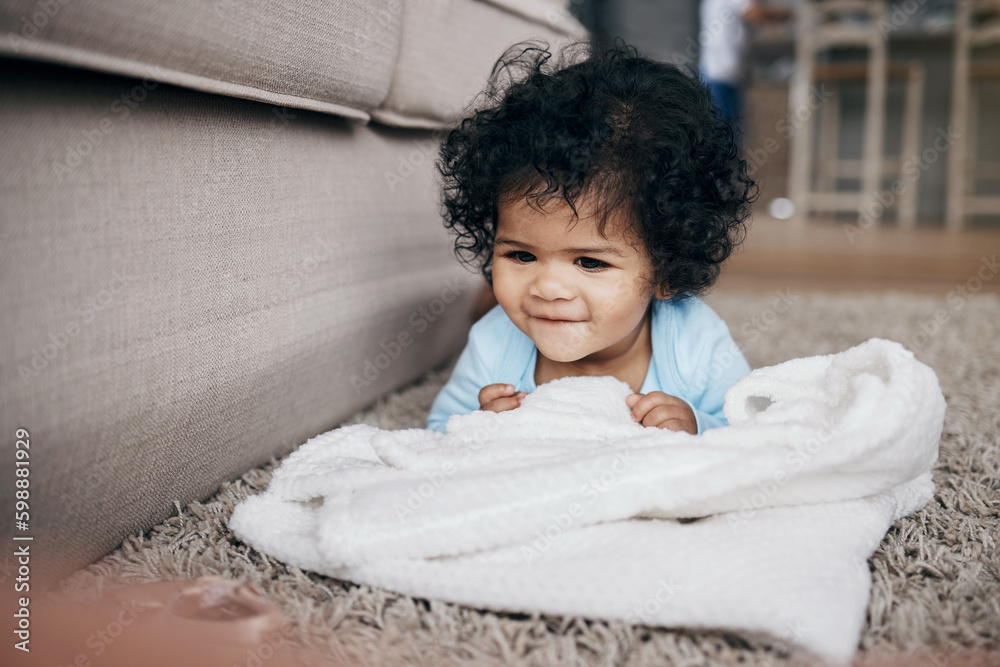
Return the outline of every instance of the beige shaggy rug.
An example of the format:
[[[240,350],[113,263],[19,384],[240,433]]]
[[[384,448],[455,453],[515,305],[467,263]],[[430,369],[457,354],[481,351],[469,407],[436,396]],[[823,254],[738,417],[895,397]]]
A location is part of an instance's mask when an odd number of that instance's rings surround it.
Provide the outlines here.
[[[938,373],[948,408],[935,476],[935,499],[922,510],[894,525],[868,563],[873,586],[856,665],[921,665],[941,667],[1000,665],[1000,382],[1000,299],[996,295],[923,297],[896,293],[833,295],[787,291],[768,293],[721,292],[707,299],[726,320],[753,368],[797,357],[838,352],[874,336],[901,341]],[[341,664],[429,665],[814,665],[794,644],[794,639],[752,639],[715,631],[652,628],[578,618],[495,613],[432,600],[417,599],[309,573],[274,561],[238,542],[227,528],[227,519],[237,502],[266,488],[276,461],[223,485],[211,499],[189,505],[144,535],[131,537],[109,556],[66,579],[62,591],[89,598],[128,583],[184,579],[213,574],[252,582],[294,622],[294,642],[330,655]],[[385,428],[423,427],[427,410],[450,369],[443,367],[385,398],[345,423],[366,423]]]

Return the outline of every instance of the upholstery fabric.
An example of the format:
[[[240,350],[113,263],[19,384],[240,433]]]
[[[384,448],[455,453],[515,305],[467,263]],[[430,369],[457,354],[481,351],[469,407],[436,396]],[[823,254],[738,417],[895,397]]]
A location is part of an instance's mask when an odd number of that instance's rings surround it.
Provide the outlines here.
[[[408,0],[403,6],[403,25],[399,59],[388,95],[379,109],[372,111],[372,118],[386,124],[410,127],[441,128],[461,117],[482,89],[498,57],[512,44],[526,40],[544,40],[553,46],[585,37],[586,33],[582,26],[557,3],[547,0],[532,2],[509,0],[486,2],[463,0]]]
[[[527,19],[566,34],[582,35],[584,30],[582,26],[569,11],[566,5],[570,3],[554,0],[481,0],[481,1],[503,9],[511,13],[519,15]]]
[[[585,37],[585,30],[557,0],[348,0],[332,3],[315,0],[247,0],[175,0],[158,4],[135,0],[0,0],[0,54],[72,65],[105,72],[145,78],[215,93],[364,120],[374,117],[384,124],[405,127],[440,128],[455,120],[478,93],[498,56],[511,44],[527,39],[541,39],[553,44]]]
[[[80,567],[175,511],[175,504],[204,498],[222,482],[289,450],[441,361],[462,345],[468,329],[468,309],[479,282],[457,264],[440,218],[430,159],[437,147],[428,133],[366,125],[323,114],[216,96],[169,85],[0,58],[0,351],[0,430],[11,439],[16,428],[28,429],[32,438],[31,515],[35,549],[61,574]],[[13,454],[4,454],[0,476],[13,480]],[[4,493],[0,511],[13,515],[13,494]]]
[[[0,0],[0,53],[84,67],[112,73],[149,78],[195,89],[275,104],[367,119],[367,110],[378,106],[387,94],[397,60],[401,25],[401,0],[180,0],[153,2],[139,0]]]

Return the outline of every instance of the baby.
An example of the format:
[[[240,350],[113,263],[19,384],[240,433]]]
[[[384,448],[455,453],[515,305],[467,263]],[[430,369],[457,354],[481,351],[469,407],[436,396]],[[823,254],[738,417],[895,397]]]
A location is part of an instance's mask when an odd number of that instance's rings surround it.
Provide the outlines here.
[[[724,262],[745,236],[749,207],[757,193],[728,125],[720,120],[706,87],[674,66],[640,58],[635,50],[618,42],[612,47],[589,49],[575,62],[553,68],[549,51],[533,45],[513,47],[498,61],[485,94],[490,102],[448,134],[437,165],[443,177],[446,226],[457,232],[456,255],[481,270],[499,304],[475,323],[451,377],[434,402],[427,427],[443,432],[449,416],[481,409],[499,412],[517,408],[524,397],[542,383],[568,376],[615,376],[635,391],[626,401],[634,419],[646,426],[698,433],[725,424],[722,401],[729,386],[750,370],[723,321],[697,297],[714,283]],[[500,86],[505,72],[511,82]]]

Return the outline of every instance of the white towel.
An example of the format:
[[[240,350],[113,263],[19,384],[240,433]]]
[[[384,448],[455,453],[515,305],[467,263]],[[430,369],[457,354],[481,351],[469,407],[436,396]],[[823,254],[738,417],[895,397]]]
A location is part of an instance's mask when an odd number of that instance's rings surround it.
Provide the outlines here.
[[[275,471],[269,489],[237,506],[229,524],[238,537],[258,550],[302,568],[419,597],[442,599],[493,610],[577,615],[669,627],[708,628],[770,636],[835,662],[849,662],[858,643],[871,586],[867,560],[894,521],[923,507],[934,494],[930,471],[935,461],[946,407],[934,372],[896,342],[874,339],[841,353],[795,360],[756,370],[729,389],[724,409],[730,425],[695,436],[634,424],[625,401],[631,390],[615,378],[565,378],[541,385],[514,411],[452,416],[446,434],[420,429],[387,431],[355,424],[310,439]]]

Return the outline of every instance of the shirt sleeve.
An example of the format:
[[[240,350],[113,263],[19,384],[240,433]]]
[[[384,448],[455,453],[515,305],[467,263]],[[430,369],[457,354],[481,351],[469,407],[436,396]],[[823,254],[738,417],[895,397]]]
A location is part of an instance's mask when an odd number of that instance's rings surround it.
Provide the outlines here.
[[[479,391],[488,383],[488,368],[483,358],[478,327],[474,325],[470,332],[469,339],[449,379],[436,398],[427,419],[427,428],[445,433],[448,419],[454,414],[467,414],[480,408],[478,398]]]
[[[726,392],[736,381],[750,373],[750,367],[731,335],[725,322],[708,307],[701,305],[705,310],[702,326],[696,327],[699,344],[691,350],[690,364],[684,364],[687,368],[683,378],[688,388],[686,399],[694,412],[699,434],[709,429],[728,425],[723,409]]]

